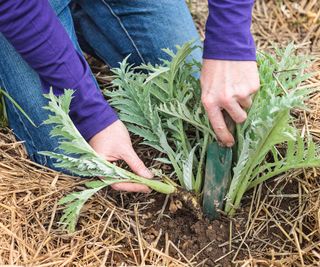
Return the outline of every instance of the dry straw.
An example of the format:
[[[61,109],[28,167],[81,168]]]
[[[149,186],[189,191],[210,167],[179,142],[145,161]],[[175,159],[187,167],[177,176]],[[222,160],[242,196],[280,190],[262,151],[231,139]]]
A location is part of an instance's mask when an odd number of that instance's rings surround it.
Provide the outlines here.
[[[165,229],[161,230],[150,245],[145,239],[140,221],[142,212],[151,203],[145,202],[139,204],[139,195],[130,198],[129,205],[126,195],[117,194],[112,199],[108,191],[97,195],[86,205],[79,223],[79,230],[71,235],[61,231],[58,222],[61,210],[57,205],[57,201],[65,194],[76,189],[81,189],[84,181],[61,175],[36,165],[28,160],[22,145],[14,140],[12,133],[2,129],[0,138],[0,265],[25,266],[145,266],[203,266],[194,259],[187,259],[180,250],[179,245],[172,242]],[[242,213],[238,215],[237,222],[242,222],[246,226],[244,231],[237,232],[234,221],[230,222],[230,240],[220,245],[228,248],[227,256],[232,258],[236,266],[319,266],[320,258],[320,191],[319,170],[302,170],[289,173],[266,185],[260,186],[251,192]],[[254,13],[254,24],[253,29],[258,47],[268,50],[274,43],[285,44],[293,40],[299,47],[301,52],[311,54],[316,58],[312,70],[316,75],[300,86],[320,87],[320,2],[316,0],[277,1],[257,0]],[[304,135],[311,135],[320,144],[320,93],[318,90],[309,101],[310,112],[296,111],[297,118],[296,122],[301,128]],[[197,24],[202,37],[206,13],[206,0],[189,0]],[[106,83],[105,71],[98,68],[97,76],[100,82]],[[152,151],[140,151],[148,159]],[[168,253],[176,249],[175,258]],[[159,241],[163,236],[165,241],[161,247]]]

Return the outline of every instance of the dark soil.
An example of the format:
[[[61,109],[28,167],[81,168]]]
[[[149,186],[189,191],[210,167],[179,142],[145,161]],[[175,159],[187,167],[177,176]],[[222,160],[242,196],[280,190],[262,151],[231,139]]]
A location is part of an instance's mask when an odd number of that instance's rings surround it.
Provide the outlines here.
[[[162,208],[166,197],[160,194],[155,196],[155,200],[153,205],[146,212],[149,218],[145,219],[144,223],[147,228],[144,232],[144,236],[148,242],[152,242],[158,235],[161,230],[163,232],[162,237],[159,242],[158,247],[163,248],[165,247],[165,234],[167,234],[169,238],[187,259],[199,263],[204,263],[200,266],[231,266],[231,256],[222,257],[228,253],[228,245],[222,246],[218,246],[228,241],[229,225],[229,221],[223,218],[215,221],[210,221],[205,218],[199,220],[197,212],[193,212],[189,207],[185,208],[181,203],[177,204],[175,199],[169,200],[163,215],[157,222],[159,212]],[[181,257],[175,248],[171,246],[170,249],[170,256]],[[193,258],[198,252],[199,254],[194,258]]]
[[[203,266],[207,267],[216,266],[224,267],[233,266],[232,260],[242,240],[241,238],[234,238],[237,235],[244,232],[251,203],[253,192],[250,191],[244,196],[241,207],[233,219],[227,218],[223,216],[218,220],[210,221],[206,218],[199,218],[199,210],[185,203],[177,196],[170,197],[161,216],[161,212],[165,202],[166,196],[155,192],[149,195],[137,194],[121,194],[114,192],[112,196],[116,202],[120,203],[120,194],[122,197],[122,207],[126,209],[132,209],[132,203],[140,203],[144,208],[139,210],[141,229],[143,237],[150,245],[161,235],[156,248],[164,252],[171,240],[174,245],[169,245],[169,255],[184,262],[191,261],[196,266]],[[280,230],[271,221],[263,231],[259,231],[257,235],[257,239],[251,236],[246,239],[246,243],[250,249],[251,256],[261,259],[266,259],[259,266],[269,266],[267,260],[280,260],[280,256],[273,256],[272,258],[267,249],[275,249],[270,246],[262,251],[260,250],[262,243],[258,240],[266,240],[271,244],[281,247],[284,243],[289,242]],[[275,185],[276,181],[270,181],[263,186],[261,195],[265,197],[271,193],[276,194],[270,188],[279,188],[283,194],[296,194],[298,186],[296,181],[284,181]],[[298,205],[297,200],[285,199],[282,202],[275,198],[276,203],[268,202],[284,212],[290,210],[291,214],[295,215]],[[236,259],[238,261],[248,259],[248,251],[244,248],[238,252]],[[232,248],[230,253],[229,246],[229,235],[231,220],[232,222]],[[282,223],[282,227],[288,232],[290,231],[289,225]],[[310,229],[304,231],[309,234]],[[185,260],[181,255],[182,253],[186,258]],[[260,215],[264,218],[263,214]]]

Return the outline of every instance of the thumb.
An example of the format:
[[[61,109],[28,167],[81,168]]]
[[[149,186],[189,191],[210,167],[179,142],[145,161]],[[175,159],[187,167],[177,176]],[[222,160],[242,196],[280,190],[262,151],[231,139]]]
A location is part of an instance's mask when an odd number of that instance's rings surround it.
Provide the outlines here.
[[[151,171],[147,168],[143,162],[138,156],[134,150],[130,151],[132,152],[127,153],[123,156],[123,160],[126,162],[133,172],[140,176],[147,178],[153,178],[153,175]]]

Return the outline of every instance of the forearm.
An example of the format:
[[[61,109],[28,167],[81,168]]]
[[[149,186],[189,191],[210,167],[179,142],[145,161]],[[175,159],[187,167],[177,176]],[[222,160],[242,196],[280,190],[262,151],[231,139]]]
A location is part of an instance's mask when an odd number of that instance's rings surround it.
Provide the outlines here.
[[[239,60],[256,60],[256,53],[254,41],[250,31],[252,16],[252,11],[254,0],[208,0],[209,8],[209,14],[206,26],[206,36],[204,44],[204,53],[203,57],[207,59]]]
[[[77,127],[84,137],[88,140],[95,134],[115,121],[117,117],[115,113],[109,106],[96,86],[91,74],[89,67],[83,56],[78,53],[68,35],[53,11],[47,0],[0,0],[0,30],[3,34],[25,60],[39,75],[46,92],[52,86],[55,94],[59,94],[63,93],[64,88],[70,88],[75,90],[74,98],[71,105],[70,115]]]

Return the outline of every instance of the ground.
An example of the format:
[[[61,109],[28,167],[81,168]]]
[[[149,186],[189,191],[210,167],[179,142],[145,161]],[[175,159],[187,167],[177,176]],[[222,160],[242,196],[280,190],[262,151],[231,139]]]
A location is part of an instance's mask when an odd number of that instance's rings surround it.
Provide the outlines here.
[[[83,188],[84,181],[66,176],[41,167],[29,161],[21,143],[16,142],[9,129],[0,130],[0,265],[43,266],[319,266],[320,258],[320,217],[319,170],[302,170],[291,172],[257,188],[247,193],[241,208],[233,219],[222,218],[216,221],[201,220],[186,207],[178,205],[174,197],[167,198],[155,192],[147,196],[141,194],[122,194],[108,190],[103,191],[92,198],[82,210],[76,232],[72,234],[63,231],[59,222],[62,207],[56,204],[60,198],[69,192]],[[308,85],[314,88],[320,88],[320,3],[316,0],[287,1],[257,0],[254,12],[253,32],[259,49],[268,50],[275,44],[284,45],[292,41],[299,47],[299,52],[312,55],[314,59],[312,70],[315,74],[304,86]],[[303,134],[310,134],[318,144],[320,139],[319,99],[320,94],[318,89],[308,103],[309,111],[304,112],[297,110],[295,123],[301,127]],[[206,12],[206,1],[189,0],[189,4],[201,35],[203,35]],[[136,144],[137,150],[148,166],[156,166],[152,159],[156,156],[155,152]],[[103,66],[95,60],[90,60],[100,83],[104,84],[108,81]]]

